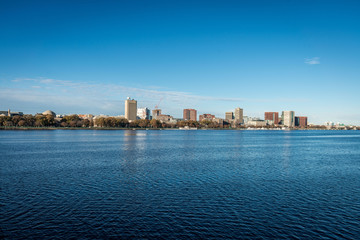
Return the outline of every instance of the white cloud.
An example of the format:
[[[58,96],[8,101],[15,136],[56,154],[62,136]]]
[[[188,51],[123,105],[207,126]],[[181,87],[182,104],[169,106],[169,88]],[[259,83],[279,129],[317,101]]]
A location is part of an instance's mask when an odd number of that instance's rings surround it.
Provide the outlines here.
[[[0,89],[0,100],[3,104],[8,105],[25,112],[24,103],[31,106],[31,111],[43,111],[49,108],[50,109],[60,113],[76,112],[81,113],[91,113],[96,114],[100,113],[115,114],[113,115],[123,114],[124,108],[123,102],[128,96],[138,100],[138,106],[152,108],[162,99],[160,106],[166,114],[179,115],[182,108],[194,107],[200,109],[211,109],[211,111],[217,111],[211,107],[217,105],[224,106],[228,106],[228,103],[240,105],[245,102],[281,102],[285,99],[256,99],[234,98],[226,98],[210,96],[201,96],[188,92],[161,90],[152,87],[144,88],[137,88],[115,84],[92,83],[86,82],[76,82],[65,80],[59,80],[48,78],[27,78],[21,79],[19,78],[12,81],[19,85],[19,88],[4,88]],[[307,101],[303,99],[287,99],[287,101]],[[30,85],[26,83],[30,81]]]
[[[305,58],[305,63],[311,65],[321,64],[320,63],[320,58],[318,57],[315,57],[311,58]]]

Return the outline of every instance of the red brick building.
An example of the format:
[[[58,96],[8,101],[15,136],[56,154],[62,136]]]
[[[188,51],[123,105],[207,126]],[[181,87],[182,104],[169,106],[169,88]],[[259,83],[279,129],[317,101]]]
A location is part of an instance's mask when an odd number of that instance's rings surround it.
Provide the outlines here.
[[[190,120],[197,121],[197,111],[194,109],[184,109],[183,112],[183,119],[186,120]]]
[[[279,113],[277,112],[265,112],[265,120],[271,120],[275,123],[273,124],[279,124]]]
[[[295,126],[302,127],[307,127],[308,124],[307,117],[301,116],[295,116]]]

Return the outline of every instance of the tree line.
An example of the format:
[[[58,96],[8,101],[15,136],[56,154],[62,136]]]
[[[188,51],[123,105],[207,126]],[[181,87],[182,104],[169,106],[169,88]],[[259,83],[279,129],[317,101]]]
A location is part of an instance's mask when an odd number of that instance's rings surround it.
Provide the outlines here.
[[[218,128],[221,126],[219,124],[208,120],[204,120],[200,122],[196,121],[189,120],[183,121],[179,121],[176,123],[164,123],[158,120],[154,119],[150,120],[144,119],[140,119],[130,122],[126,118],[104,117],[100,117],[93,120],[86,119],[82,119],[77,115],[69,115],[59,119],[51,115],[42,115],[40,114],[35,116],[31,115],[24,115],[22,116],[18,115],[10,117],[11,116],[0,116],[0,126],[9,127],[54,127],[65,128],[69,127],[74,128],[89,128],[93,127],[104,128],[175,128],[189,126],[187,127],[206,128]]]

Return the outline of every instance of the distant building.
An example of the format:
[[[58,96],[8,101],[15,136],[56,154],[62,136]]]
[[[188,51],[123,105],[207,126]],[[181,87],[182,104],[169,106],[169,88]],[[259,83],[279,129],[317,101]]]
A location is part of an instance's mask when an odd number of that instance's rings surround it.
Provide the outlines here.
[[[10,116],[15,116],[17,115],[22,116],[23,114],[23,112],[11,112],[9,108],[8,111],[0,111],[0,116],[8,116],[12,117]]]
[[[283,111],[282,114],[282,122],[284,126],[290,127],[294,127],[295,125],[295,112],[293,111]]]
[[[145,107],[146,108],[138,108],[137,111],[137,117],[140,119],[146,119],[150,120],[150,109],[149,109]]]
[[[270,125],[268,126],[274,125],[274,121],[272,120],[264,120],[266,123],[266,125]]]
[[[225,118],[226,120],[230,120],[234,119],[234,115],[233,112],[226,112],[225,114]]]
[[[265,112],[265,120],[272,120],[274,124],[279,124],[279,113],[277,112]]]
[[[262,127],[267,125],[267,122],[264,120],[251,120],[247,122],[247,126],[252,126],[257,127],[261,126]]]
[[[158,115],[156,119],[162,122],[167,123],[176,123],[177,121],[170,115],[160,114],[162,115]]]
[[[325,122],[325,126],[333,127],[335,124],[334,122],[328,121],[330,122]]]
[[[154,119],[158,119],[158,116],[162,115],[161,114],[161,109],[155,109],[153,110],[152,111],[152,118]]]
[[[188,120],[197,121],[197,111],[194,109],[184,109],[183,112],[183,118],[184,120]]]
[[[243,109],[238,107],[238,108],[235,109],[235,111],[234,118],[237,123],[242,124],[244,123],[243,114]]]
[[[261,119],[257,117],[253,117],[245,116],[243,117],[244,121],[244,124],[247,125],[249,121],[256,121]]]
[[[295,119],[295,126],[301,127],[305,127],[309,124],[308,123],[307,117],[301,116],[296,116]]]
[[[212,119],[213,122],[218,124],[220,126],[218,127],[223,127],[224,125],[224,120],[220,118],[216,118]]]
[[[79,118],[84,119],[93,119],[94,115],[90,114],[77,114]]]
[[[215,118],[215,115],[207,114],[201,114],[203,115],[199,115],[199,121],[206,120],[211,120]]]
[[[125,99],[125,117],[128,121],[132,121],[136,120],[137,110],[137,101],[133,99],[129,99],[131,98],[129,96],[126,101]]]
[[[53,111],[49,110],[47,110],[45,111],[41,114],[45,116],[48,115],[53,115],[51,116],[56,117],[56,115]]]

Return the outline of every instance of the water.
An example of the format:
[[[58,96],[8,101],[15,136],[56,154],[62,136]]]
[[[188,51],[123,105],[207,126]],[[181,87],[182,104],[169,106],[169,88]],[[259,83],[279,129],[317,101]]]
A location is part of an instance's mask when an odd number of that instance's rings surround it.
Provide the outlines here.
[[[54,131],[0,131],[0,237],[12,239],[64,239],[115,238],[134,239],[227,239],[231,238],[252,239],[310,239],[357,239],[360,235],[360,131],[154,131],[105,131],[79,130],[71,131],[58,130]]]

